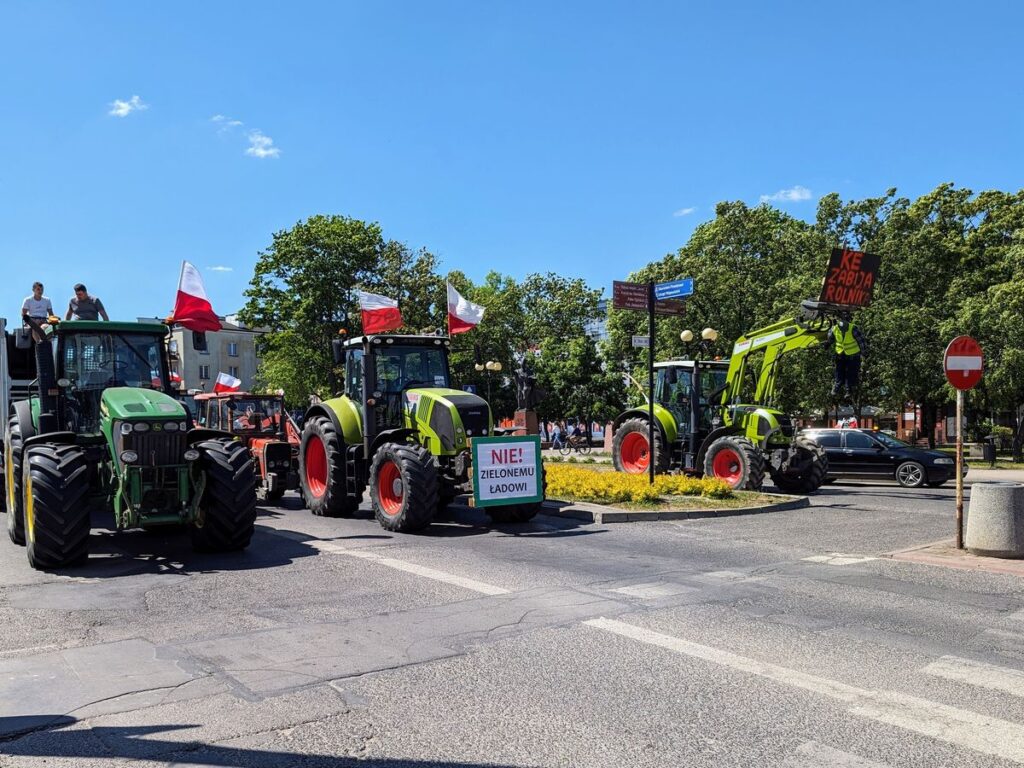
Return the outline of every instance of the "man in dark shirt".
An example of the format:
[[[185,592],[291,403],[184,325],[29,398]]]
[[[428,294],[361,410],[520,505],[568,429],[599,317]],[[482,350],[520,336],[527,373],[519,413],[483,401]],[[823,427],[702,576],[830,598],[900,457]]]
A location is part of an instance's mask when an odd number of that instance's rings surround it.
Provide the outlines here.
[[[70,299],[68,308],[64,320],[98,320],[101,315],[106,322],[109,318],[101,301],[98,297],[90,296],[84,284],[80,283],[74,286],[75,295]]]

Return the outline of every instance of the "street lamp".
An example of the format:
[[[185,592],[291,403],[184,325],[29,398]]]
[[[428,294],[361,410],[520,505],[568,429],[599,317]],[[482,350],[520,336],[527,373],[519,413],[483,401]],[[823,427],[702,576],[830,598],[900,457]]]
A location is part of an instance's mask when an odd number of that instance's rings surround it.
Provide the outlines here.
[[[490,403],[491,397],[491,376],[492,372],[496,373],[502,371],[502,364],[497,361],[488,361],[485,363],[476,363],[474,367],[476,371],[487,371],[487,383],[488,403]]]

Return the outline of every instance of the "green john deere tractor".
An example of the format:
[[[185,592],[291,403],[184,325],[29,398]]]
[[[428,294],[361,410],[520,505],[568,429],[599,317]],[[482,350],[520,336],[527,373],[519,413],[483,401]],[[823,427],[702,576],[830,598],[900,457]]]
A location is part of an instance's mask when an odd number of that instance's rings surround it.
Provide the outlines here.
[[[800,315],[745,334],[734,345],[730,361],[685,360],[656,363],[654,458],[656,472],[680,471],[722,478],[736,489],[760,490],[766,471],[780,490],[807,493],[818,490],[829,468],[824,450],[812,442],[796,436],[791,418],[772,406],[781,358],[789,352],[816,346],[825,341],[833,324],[851,311],[850,307],[805,300]],[[648,410],[644,406],[621,413],[614,423],[613,458],[617,470],[631,473],[648,472],[652,454],[648,438]],[[752,403],[742,403],[743,382],[751,355],[763,352]]]
[[[450,387],[449,338],[438,335],[373,335],[334,340],[334,363],[345,366],[344,394],[311,407],[306,413],[300,448],[300,480],[305,503],[316,516],[351,516],[358,507],[368,484],[376,520],[387,530],[405,532],[422,529],[461,492],[470,490],[472,473],[470,443],[473,438],[496,436],[489,404],[476,395]],[[540,501],[485,507],[493,522],[526,522],[540,510]]]
[[[112,509],[117,529],[189,526],[194,548],[213,552],[246,548],[254,531],[256,496],[252,458],[245,446],[219,430],[193,428],[191,417],[168,387],[167,326],[156,323],[78,321],[44,324],[31,321],[32,333],[21,333],[23,343],[35,346],[38,392],[13,403],[4,439],[4,468],[8,530],[13,542],[26,546],[29,563],[37,569],[81,564],[88,556],[91,511],[98,508]]]

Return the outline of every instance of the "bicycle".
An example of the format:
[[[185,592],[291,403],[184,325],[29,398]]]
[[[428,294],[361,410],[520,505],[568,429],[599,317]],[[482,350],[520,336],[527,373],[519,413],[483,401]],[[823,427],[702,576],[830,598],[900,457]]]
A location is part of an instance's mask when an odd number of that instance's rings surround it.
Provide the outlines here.
[[[574,450],[583,455],[589,454],[591,449],[590,441],[583,435],[573,435],[568,437],[564,443],[559,449],[560,454],[567,457]]]

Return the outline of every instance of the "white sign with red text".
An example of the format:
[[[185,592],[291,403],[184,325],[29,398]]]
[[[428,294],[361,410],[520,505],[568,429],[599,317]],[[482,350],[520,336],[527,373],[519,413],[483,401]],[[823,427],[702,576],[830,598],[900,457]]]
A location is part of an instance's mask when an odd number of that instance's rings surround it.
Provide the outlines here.
[[[543,473],[540,440],[539,436],[473,438],[472,443],[473,481],[475,505],[481,507],[500,505],[537,502],[543,500]]]

